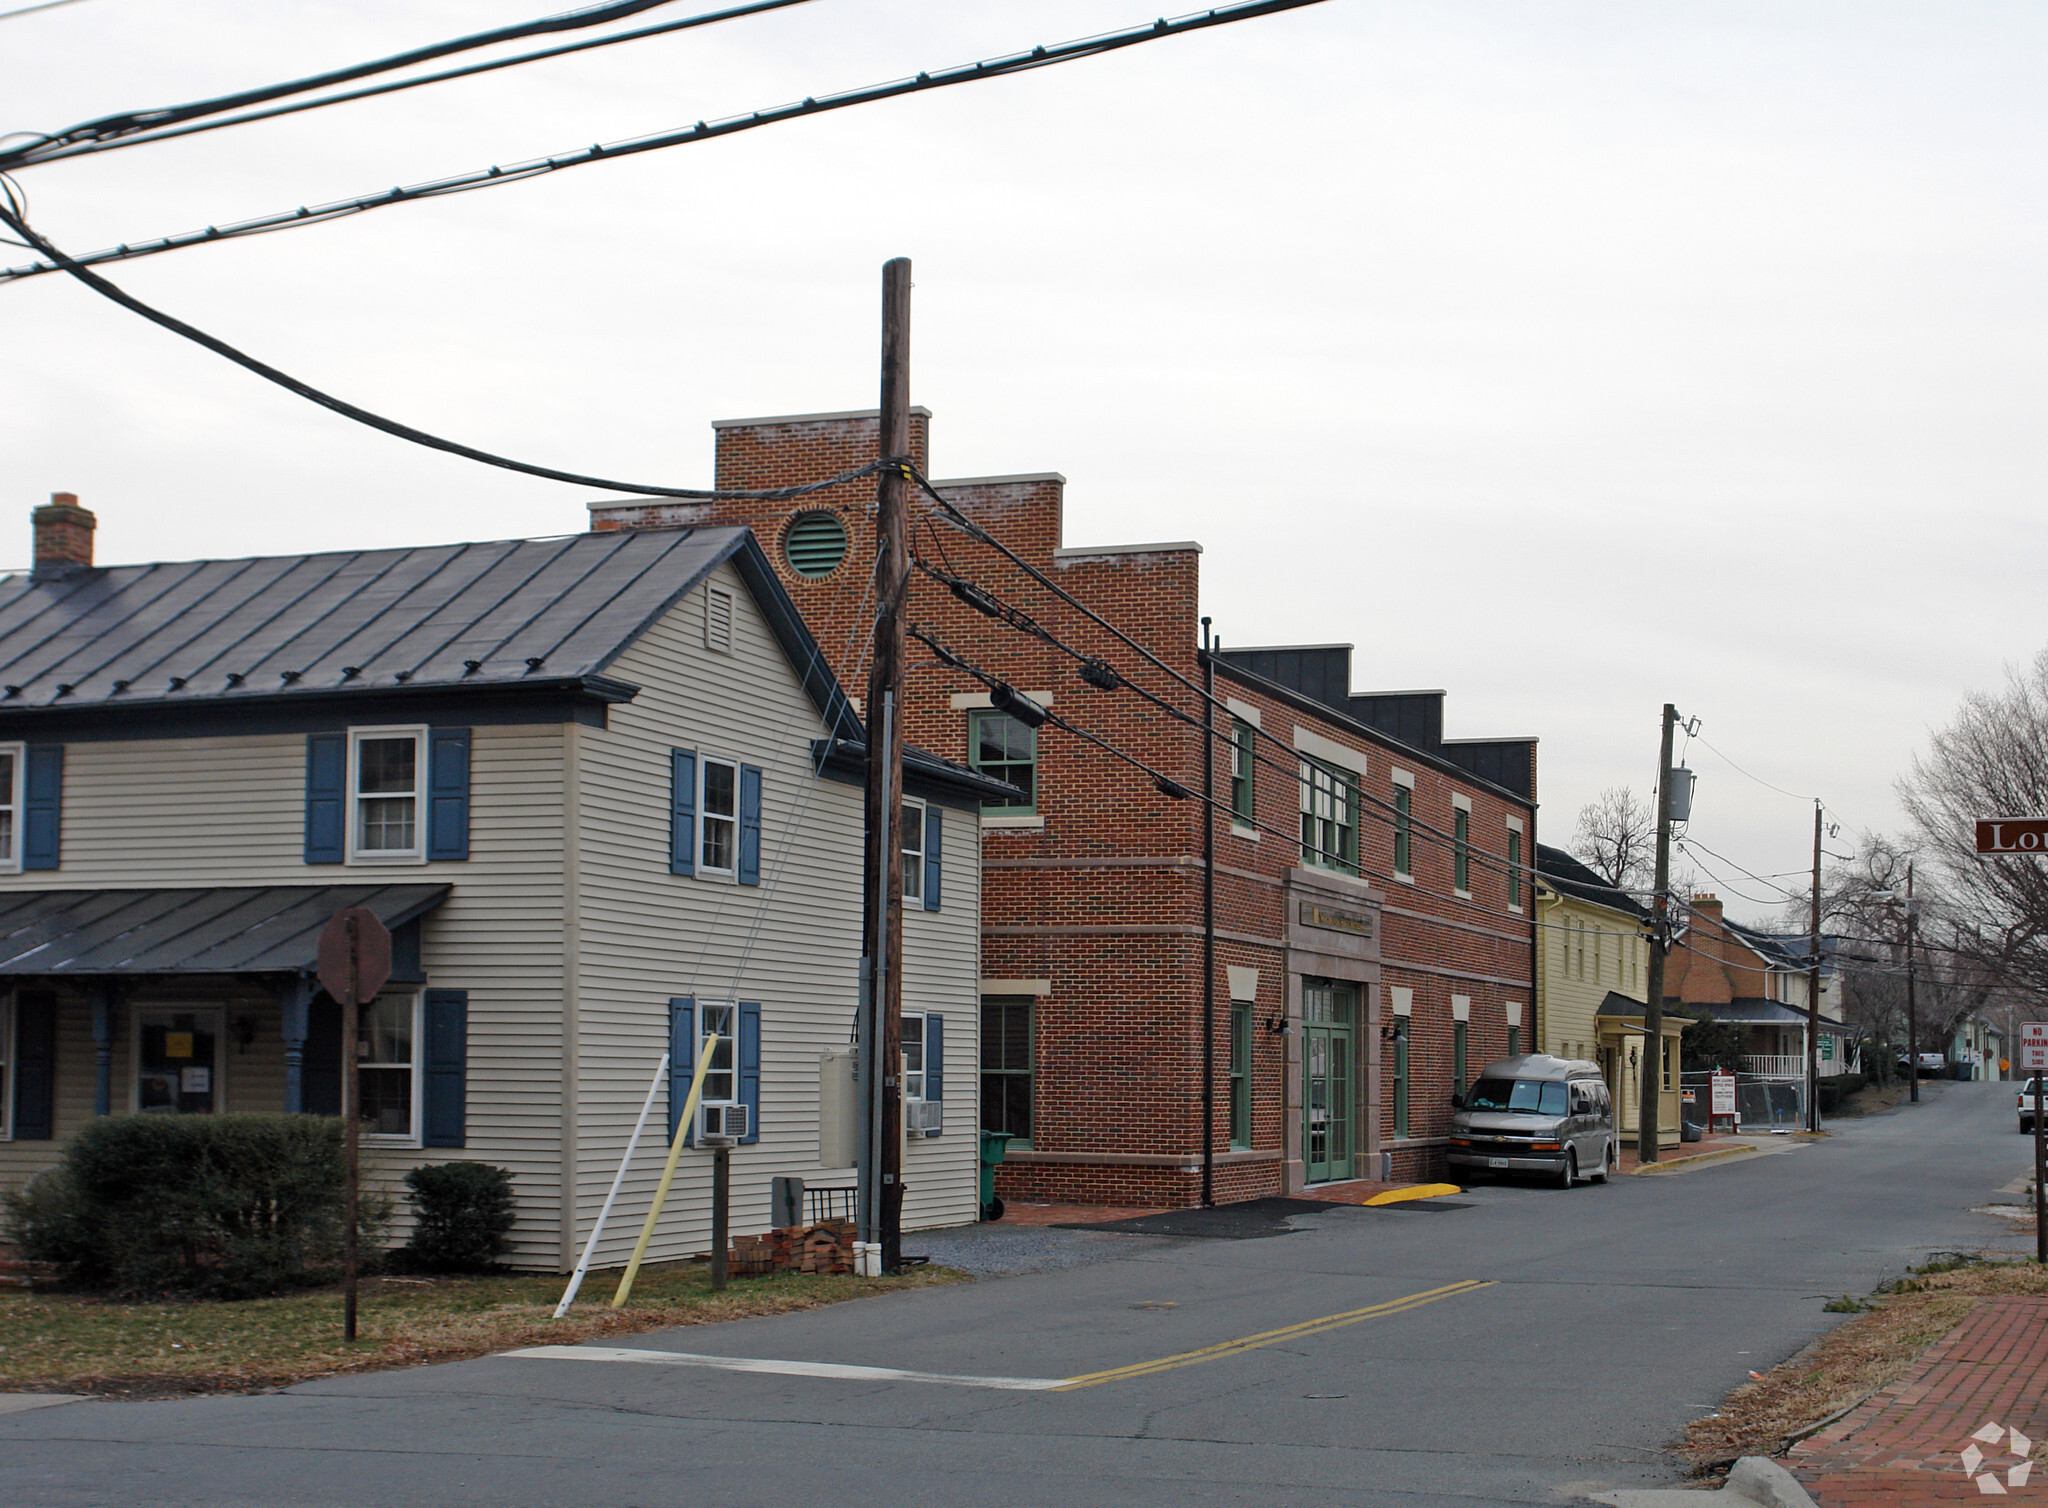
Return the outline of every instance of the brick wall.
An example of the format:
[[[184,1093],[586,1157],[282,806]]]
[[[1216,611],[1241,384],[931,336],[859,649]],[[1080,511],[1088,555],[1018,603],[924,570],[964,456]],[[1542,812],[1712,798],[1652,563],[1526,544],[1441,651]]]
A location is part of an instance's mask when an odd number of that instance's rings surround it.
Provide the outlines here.
[[[1163,795],[1148,775],[1050,724],[1039,731],[1037,824],[985,828],[982,973],[989,993],[1005,993],[1001,981],[1045,981],[1034,1005],[1033,1148],[999,1173],[1004,1198],[1181,1205],[1198,1198],[1202,1126],[1202,806]],[[1356,1151],[1392,1150],[1398,1177],[1440,1172],[1452,1090],[1452,995],[1471,999],[1469,1071],[1506,1053],[1505,1002],[1523,1003],[1525,1044],[1534,994],[1529,912],[1510,910],[1503,876],[1481,856],[1505,852],[1505,820],[1522,820],[1524,864],[1535,861],[1531,804],[1220,663],[1216,692],[1258,709],[1270,765],[1257,768],[1256,840],[1218,819],[1214,1147],[1229,1149],[1230,966],[1259,970],[1252,1036],[1252,1153],[1221,1156],[1214,1181],[1219,1200],[1280,1192],[1290,1123],[1299,1114],[1298,1037],[1287,1032],[1285,877],[1301,860],[1294,728],[1357,750],[1361,771],[1360,870],[1382,900],[1382,990],[1363,997],[1356,1029],[1361,1097],[1372,1065],[1391,1063],[1370,1022],[1384,1016],[1384,986],[1412,988],[1410,1138],[1395,1141],[1389,1067],[1375,1105],[1359,1107]],[[1061,476],[1047,474],[938,483],[957,507],[1189,680],[1199,684],[1199,545],[1063,549]],[[789,503],[594,503],[594,529],[735,522],[753,527],[849,691],[864,688],[874,541],[872,478]],[[928,577],[913,574],[907,614],[960,654],[1191,789],[1201,789],[1201,733],[1125,691],[1101,692],[1078,680],[1074,657],[973,611]],[[1130,680],[1199,716],[1194,695],[912,494],[913,550],[1018,606],[1081,654],[1105,658]],[[878,423],[870,412],[719,424],[716,477],[721,488],[768,488],[824,479],[874,458]],[[952,760],[967,760],[968,700],[987,689],[966,673],[941,667],[913,640],[905,702],[905,737]],[[781,548],[793,517],[830,509],[850,535],[845,562],[823,578],[797,576]],[[1413,883],[1393,879],[1388,803],[1394,767],[1414,776]],[[1451,831],[1454,796],[1471,803],[1472,895],[1452,896],[1450,851],[1428,828]],[[922,470],[929,443],[928,414],[916,410],[912,443]],[[1217,797],[1229,799],[1229,748],[1218,744]]]

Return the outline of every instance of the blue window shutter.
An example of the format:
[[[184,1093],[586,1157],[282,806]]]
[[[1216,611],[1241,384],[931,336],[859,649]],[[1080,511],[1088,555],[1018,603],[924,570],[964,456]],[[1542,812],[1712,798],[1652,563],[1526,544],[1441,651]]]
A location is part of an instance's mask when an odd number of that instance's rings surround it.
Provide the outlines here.
[[[762,799],[763,771],[758,767],[742,765],[739,798],[739,839],[738,884],[759,886],[762,828]]]
[[[56,997],[42,993],[22,993],[17,997],[15,1031],[15,1093],[13,1135],[17,1140],[49,1140],[54,1134],[54,1110]]]
[[[469,858],[471,729],[458,727],[430,729],[428,801],[429,805],[429,833],[427,857],[431,860],[465,860]]]
[[[752,1144],[760,1140],[761,1033],[760,1004],[743,1002],[739,1005],[738,1059],[740,1100],[748,1107],[748,1131],[741,1144]]]
[[[931,1102],[943,1102],[943,1067],[944,1047],[943,1016],[938,1013],[926,1013],[924,1026],[925,1100]],[[925,1132],[927,1139],[941,1136],[941,1129],[932,1129]]]
[[[673,1145],[694,1073],[697,1042],[694,997],[678,997],[670,999],[670,1069],[667,1119],[669,1144]]]
[[[923,909],[934,912],[941,910],[941,889],[943,822],[941,809],[935,805],[926,805],[925,812],[923,887]]]
[[[424,1105],[423,1146],[460,1148],[466,1146],[466,1037],[467,991],[429,988],[424,995]]]
[[[338,864],[344,862],[344,841],[347,741],[346,733],[317,733],[308,735],[304,859],[307,864]]]
[[[62,745],[31,745],[26,748],[22,864],[24,870],[53,870],[59,867],[61,839],[61,813],[64,749]]]
[[[696,756],[692,750],[671,750],[672,778],[671,811],[671,874],[694,876],[696,839],[695,832]]]

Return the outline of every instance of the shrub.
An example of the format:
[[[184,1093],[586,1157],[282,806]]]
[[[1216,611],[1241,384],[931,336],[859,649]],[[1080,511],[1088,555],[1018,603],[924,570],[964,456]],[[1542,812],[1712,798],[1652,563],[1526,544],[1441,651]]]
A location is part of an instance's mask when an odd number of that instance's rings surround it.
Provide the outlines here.
[[[510,1175],[503,1169],[479,1162],[462,1161],[418,1167],[405,1177],[415,1218],[411,1240],[398,1256],[409,1269],[430,1272],[486,1271],[511,1244],[507,1238],[516,1220]]]
[[[344,1175],[341,1122],[320,1116],[246,1115],[131,1116],[94,1119],[66,1144],[60,1164],[4,1200],[6,1233],[29,1259],[56,1263],[70,1283],[123,1298],[180,1294],[243,1299],[330,1278],[340,1245]]]
[[[1818,1104],[1823,1114],[1833,1114],[1840,1108],[1846,1098],[1867,1086],[1872,1081],[1861,1073],[1846,1073],[1822,1078],[1818,1082]]]

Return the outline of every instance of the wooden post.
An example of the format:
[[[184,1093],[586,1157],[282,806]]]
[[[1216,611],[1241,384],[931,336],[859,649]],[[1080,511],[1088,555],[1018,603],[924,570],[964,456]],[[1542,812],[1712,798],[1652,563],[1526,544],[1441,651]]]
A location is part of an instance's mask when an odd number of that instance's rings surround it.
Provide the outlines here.
[[[1213,646],[1210,641],[1211,618],[1202,617],[1203,636],[1204,694],[1203,713],[1203,790],[1204,860],[1203,883],[1204,925],[1204,980],[1201,998],[1204,1015],[1202,1112],[1204,1121],[1201,1202],[1204,1207],[1214,1207],[1214,1095],[1216,1062],[1215,922],[1214,683]]]
[[[869,742],[866,785],[865,954],[874,964],[872,994],[879,1041],[880,1129],[873,1162],[880,1178],[880,1241],[883,1271],[896,1272],[901,1264],[901,1213],[903,1205],[901,1059],[902,858],[900,837],[903,718],[904,605],[909,577],[907,499],[908,480],[900,470],[884,470],[879,479],[875,587],[878,616],[865,704]],[[881,460],[910,462],[909,365],[910,261],[896,257],[884,265],[879,442]]]
[[[715,1292],[724,1290],[728,1279],[730,1149],[722,1145],[713,1149],[712,1247],[710,1269],[710,1288]]]

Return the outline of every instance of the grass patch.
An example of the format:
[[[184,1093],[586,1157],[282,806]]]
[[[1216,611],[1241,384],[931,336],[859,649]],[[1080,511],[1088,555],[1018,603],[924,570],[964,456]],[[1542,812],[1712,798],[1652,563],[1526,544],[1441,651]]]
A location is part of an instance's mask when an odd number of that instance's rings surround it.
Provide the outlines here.
[[[1796,1438],[1904,1376],[1929,1345],[1949,1333],[1983,1297],[2048,1295],[2048,1270],[2030,1261],[1988,1260],[1973,1254],[1941,1253],[1907,1277],[1881,1287],[1868,1300],[1836,1299],[1823,1307],[1829,1312],[1862,1312],[1781,1365],[1729,1393],[1718,1413],[1691,1423],[1678,1449],[1700,1471],[1713,1470],[1743,1455],[1777,1456]]]
[[[560,1322],[550,1318],[567,1279],[556,1276],[366,1278],[360,1286],[359,1339],[352,1347],[340,1341],[342,1298],[338,1287],[276,1298],[233,1302],[118,1303],[64,1293],[0,1291],[0,1389],[147,1396],[259,1390],[319,1377],[461,1359],[519,1346],[568,1343],[815,1308],[876,1294],[965,1280],[959,1272],[921,1267],[886,1279],[792,1274],[734,1281],[715,1295],[701,1264],[642,1269],[629,1307],[616,1313],[607,1307],[617,1277],[593,1274],[572,1312]]]

